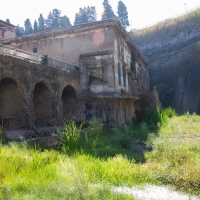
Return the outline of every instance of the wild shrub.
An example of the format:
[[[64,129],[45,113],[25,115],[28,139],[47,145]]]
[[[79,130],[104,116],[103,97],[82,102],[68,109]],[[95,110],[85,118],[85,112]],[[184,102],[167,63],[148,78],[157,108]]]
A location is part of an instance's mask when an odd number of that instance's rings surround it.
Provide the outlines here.
[[[160,113],[159,113],[160,111],[156,108],[151,106],[147,108],[144,120],[146,121],[148,125],[156,125],[156,127],[158,123],[161,122]]]
[[[89,121],[89,132],[92,134],[96,134],[100,133],[103,129],[102,119],[97,117],[92,117]]]
[[[81,123],[78,127],[76,124],[73,120],[69,120],[69,121],[64,122],[64,129],[60,130],[58,129],[56,132],[56,133],[60,140],[60,147],[63,153],[67,153],[74,152],[81,150],[81,148],[83,144],[87,139],[87,132],[83,130],[82,129],[83,124]]]

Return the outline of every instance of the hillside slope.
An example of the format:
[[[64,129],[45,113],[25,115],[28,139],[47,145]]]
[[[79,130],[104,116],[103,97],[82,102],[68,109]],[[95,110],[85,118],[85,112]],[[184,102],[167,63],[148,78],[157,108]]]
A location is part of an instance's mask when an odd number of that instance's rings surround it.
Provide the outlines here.
[[[151,27],[131,32],[130,35],[135,42],[140,48],[148,60],[151,82],[151,87],[157,86],[162,104],[165,107],[171,105],[180,113],[188,111],[191,112],[196,112],[200,114],[200,75],[200,8],[175,19],[170,19]]]

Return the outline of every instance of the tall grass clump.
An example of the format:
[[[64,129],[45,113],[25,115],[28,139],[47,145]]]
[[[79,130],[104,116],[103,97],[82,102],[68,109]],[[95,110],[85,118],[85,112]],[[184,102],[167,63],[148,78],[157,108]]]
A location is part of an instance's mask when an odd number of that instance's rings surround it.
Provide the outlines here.
[[[101,132],[103,129],[102,119],[97,117],[92,117],[89,121],[89,132],[92,134],[97,134],[101,133]]]
[[[199,142],[200,134],[200,116],[192,115],[187,115],[183,116],[178,116],[167,119],[167,123],[161,125],[159,129],[159,134],[157,137],[153,137],[149,136],[148,141],[151,145],[154,151],[146,153],[147,164],[155,167],[154,175],[156,179],[165,184],[170,184],[182,190],[192,192],[200,192],[200,173],[199,175],[200,167],[200,154],[199,156],[200,148],[200,140]],[[175,113],[167,110],[165,115],[174,116]]]
[[[83,146],[84,142],[88,141],[87,140],[87,132],[82,129],[83,124],[77,125],[76,124],[73,120],[69,120],[69,121],[64,122],[64,128],[61,130],[58,129],[56,133],[58,137],[60,140],[60,149],[61,149],[63,153],[70,153],[80,151]]]

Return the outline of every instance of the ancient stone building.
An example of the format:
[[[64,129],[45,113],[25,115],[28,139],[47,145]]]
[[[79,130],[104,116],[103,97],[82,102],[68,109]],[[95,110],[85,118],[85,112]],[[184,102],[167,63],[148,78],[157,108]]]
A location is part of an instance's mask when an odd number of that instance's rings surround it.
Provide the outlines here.
[[[5,39],[12,38],[16,36],[15,31],[15,26],[6,22],[2,20],[0,20],[0,41]]]
[[[17,128],[29,128],[39,121],[42,125],[46,126],[53,123],[62,124],[64,119],[73,119],[76,121],[88,121],[91,117],[96,116],[102,119],[104,124],[115,126],[130,121],[135,114],[135,102],[139,100],[139,95],[148,93],[150,89],[149,86],[149,76],[147,66],[147,62],[140,51],[116,19],[112,19],[95,22],[38,33],[4,40],[0,46],[0,66],[0,116],[4,118],[8,117],[13,119],[13,126]]]

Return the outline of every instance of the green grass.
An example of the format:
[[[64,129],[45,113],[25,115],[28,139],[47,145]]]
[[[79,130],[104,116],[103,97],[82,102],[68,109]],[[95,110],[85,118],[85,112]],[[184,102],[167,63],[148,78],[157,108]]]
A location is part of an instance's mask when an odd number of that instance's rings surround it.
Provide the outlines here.
[[[43,149],[30,147],[25,143],[20,145],[13,143],[8,146],[0,146],[0,199],[4,200],[9,199],[96,199],[134,199],[131,196],[113,193],[111,189],[112,186],[128,186],[150,184],[168,184],[176,187],[177,189],[182,190],[200,195],[200,136],[200,116],[194,115],[175,116],[173,109],[169,108],[159,113],[159,123],[156,127],[157,122],[147,117],[145,122],[137,122],[134,118],[131,123],[114,129],[103,128],[95,133],[93,127],[84,132],[80,131],[81,126],[76,126],[72,121],[68,125],[68,129],[63,133],[61,143],[58,148],[52,149]],[[142,162],[131,147],[131,141],[143,138],[149,146],[153,147],[153,151],[145,153],[145,158]]]

